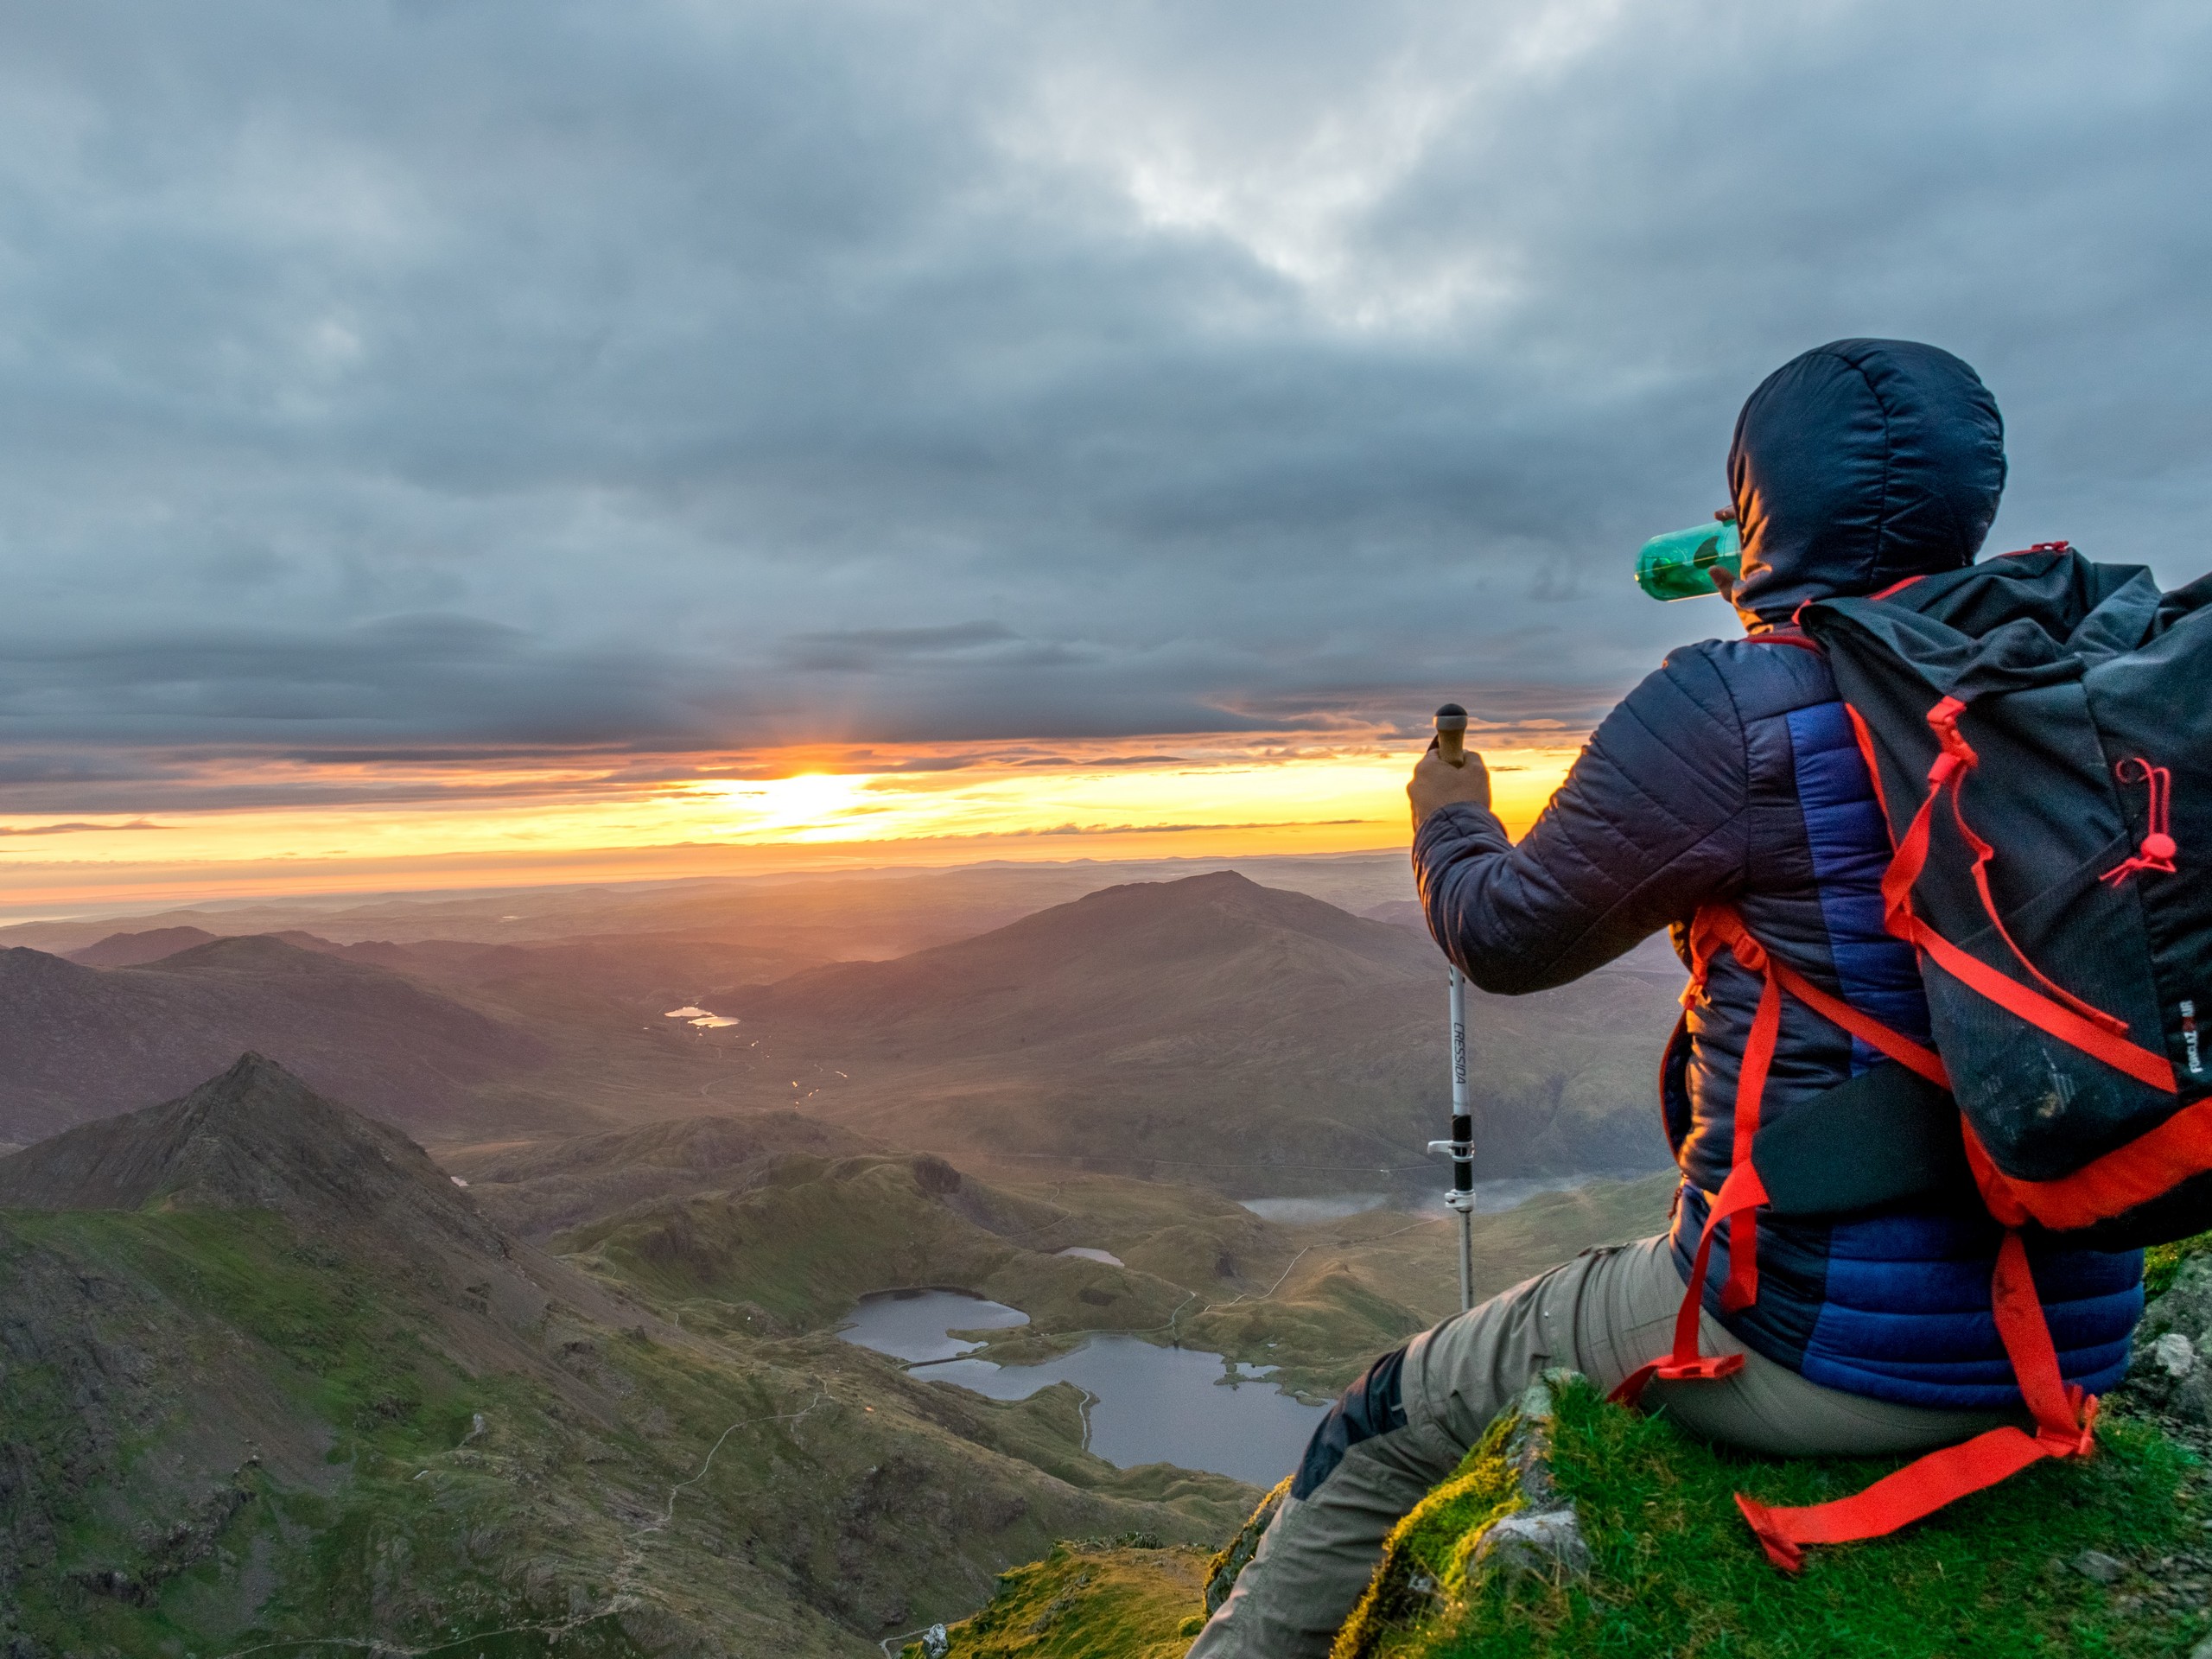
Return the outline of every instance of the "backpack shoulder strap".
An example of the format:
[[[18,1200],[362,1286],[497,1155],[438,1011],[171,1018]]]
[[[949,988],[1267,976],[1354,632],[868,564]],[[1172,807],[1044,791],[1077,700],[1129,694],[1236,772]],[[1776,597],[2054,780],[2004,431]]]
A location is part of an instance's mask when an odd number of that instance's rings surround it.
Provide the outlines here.
[[[1993,1278],[1993,1313],[2037,1431],[2031,1435],[2017,1427],[1999,1428],[1923,1458],[1851,1497],[1800,1509],[1774,1509],[1738,1492],[1736,1502],[1770,1560],[1787,1572],[1801,1568],[1804,1545],[1853,1541],[1885,1535],[1969,1494],[1993,1486],[2041,1459],[2085,1456],[2091,1450],[2097,1402],[2064,1382],[2019,1232],[2011,1226],[2000,1246]],[[1693,979],[1684,1001],[1700,995],[1712,956],[1723,949],[1765,982],[1739,1071],[1733,1160],[1729,1176],[1708,1207],[1669,1354],[1637,1368],[1610,1397],[1633,1408],[1650,1381],[1718,1381],[1743,1368],[1743,1355],[1704,1356],[1699,1351],[1703,1298],[1713,1239],[1724,1220],[1730,1226],[1730,1267],[1721,1300],[1725,1312],[1751,1305],[1758,1299],[1757,1212],[1770,1198],[1756,1163],[1761,1098],[1778,1037],[1781,995],[1786,992],[1936,1087],[1948,1091],[1949,1080],[1937,1055],[1809,982],[1753,938],[1732,906],[1701,906],[1692,924]]]

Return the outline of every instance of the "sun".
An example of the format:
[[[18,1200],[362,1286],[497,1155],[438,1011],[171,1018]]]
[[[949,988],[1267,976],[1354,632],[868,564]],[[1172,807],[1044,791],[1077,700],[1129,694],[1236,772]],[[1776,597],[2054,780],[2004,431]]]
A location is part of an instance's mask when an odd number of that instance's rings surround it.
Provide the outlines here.
[[[868,797],[873,775],[804,772],[780,779],[701,781],[686,792],[714,803],[728,816],[710,827],[713,833],[748,839],[766,836],[783,840],[807,842],[857,838],[874,832],[870,821],[883,810],[883,804]]]

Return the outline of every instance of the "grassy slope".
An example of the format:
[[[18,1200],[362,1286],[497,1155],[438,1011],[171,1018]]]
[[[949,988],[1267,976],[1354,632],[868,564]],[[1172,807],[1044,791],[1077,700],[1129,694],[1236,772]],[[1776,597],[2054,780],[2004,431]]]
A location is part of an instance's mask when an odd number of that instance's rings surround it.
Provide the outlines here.
[[[892,1363],[839,1342],[677,1343],[569,1320],[550,1334],[561,1370],[551,1376],[471,1373],[403,1284],[382,1282],[270,1216],[249,1212],[15,1214],[0,1217],[0,1300],[12,1341],[0,1385],[0,1646],[20,1634],[43,1650],[214,1656],[286,1638],[391,1641],[428,1654],[536,1655],[559,1632],[564,1654],[747,1651],[749,1635],[793,1655],[866,1654],[866,1634],[961,1611],[988,1590],[991,1572],[1072,1533],[1150,1532],[1205,1540],[1230,1526],[1249,1491],[1222,1478],[1116,1470],[1082,1452],[1077,1400],[1065,1389],[1011,1408],[907,1381]]]
[[[2114,1420],[2102,1430],[2101,1455],[2085,1465],[2041,1465],[1893,1538],[1812,1552],[1802,1575],[1781,1575],[1764,1559],[1730,1502],[1738,1489],[1774,1505],[1819,1503],[1857,1491],[1903,1460],[1778,1462],[1724,1453],[1688,1439],[1666,1421],[1605,1406],[1586,1389],[1562,1406],[1554,1446],[1554,1478],[1580,1510],[1596,1566],[1586,1587],[1478,1583],[1439,1618],[1347,1631],[1346,1655],[1446,1659],[1479,1655],[1655,1656],[1719,1652],[1750,1659],[1840,1652],[1934,1659],[1938,1656],[2168,1655],[2195,1635],[2116,1605],[2121,1594],[2066,1569],[2063,1563],[2086,1547],[2126,1560],[2153,1560],[2193,1523],[2196,1465],[2151,1427]],[[1451,1591],[1468,1535],[1464,1529],[1429,1527],[1418,1510],[1403,1529],[1411,1550],[1385,1571],[1402,1573],[1416,1556]],[[1482,1479],[1486,1459],[1478,1450],[1460,1477]]]
[[[753,1191],[659,1203],[575,1230],[556,1242],[578,1265],[641,1292],[695,1328],[707,1321],[730,1329],[812,1330],[836,1322],[866,1292],[918,1286],[959,1287],[1014,1305],[1031,1313],[1036,1337],[1083,1331],[1164,1330],[1188,1291],[1154,1275],[1027,1248],[1027,1240],[1053,1212],[964,1182],[936,1160],[872,1155],[831,1160],[796,1154]],[[1008,1338],[991,1351],[999,1357],[1025,1344]]]
[[[9,1217],[7,1266],[21,1272],[53,1262],[108,1279],[120,1294],[104,1300],[156,1329],[162,1385],[119,1425],[77,1422],[83,1381],[56,1363],[11,1367],[0,1387],[11,1450],[48,1478],[35,1488],[51,1551],[21,1550],[15,1616],[23,1631],[50,1642],[92,1640],[130,1654],[273,1636],[377,1630],[423,1637],[439,1624],[460,1630],[554,1619],[566,1611],[550,1597],[515,1597],[497,1573],[508,1544],[569,1553],[554,1536],[496,1540],[501,1497],[485,1480],[492,1449],[457,1452],[480,1411],[502,1425],[546,1403],[510,1383],[466,1378],[435,1355],[410,1321],[391,1319],[366,1285],[301,1243],[276,1217],[232,1213],[149,1215],[101,1212]],[[247,1452],[213,1503],[167,1488],[165,1464],[202,1461],[195,1420],[206,1397],[251,1370],[274,1384],[268,1438],[293,1440],[275,1472]],[[175,1543],[147,1523],[183,1498],[211,1524]],[[315,1448],[330,1472],[323,1482],[284,1478]],[[437,1562],[433,1582],[407,1582],[414,1561]],[[601,1650],[627,1650],[611,1625]],[[80,1478],[96,1471],[114,1483],[104,1489]],[[556,1567],[544,1588],[565,1590]]]
[[[1560,1409],[1552,1469],[1580,1511],[1595,1564],[1586,1585],[1466,1580],[1466,1553],[1484,1525],[1520,1503],[1513,1474],[1498,1456],[1505,1423],[1401,1526],[1369,1600],[1340,1638],[1337,1659],[1667,1659],[1707,1655],[1755,1659],[1878,1654],[1885,1659],[2121,1659],[2183,1653],[2204,1634],[2204,1620],[2141,1610],[2126,1580],[2107,1588],[2064,1565],[2085,1547],[2146,1566],[2199,1527],[2202,1469],[2150,1427],[2113,1420],[2101,1432],[2100,1456],[2086,1465],[2043,1465],[1895,1538],[1814,1552],[1802,1575],[1786,1578],[1765,1561],[1730,1501],[1738,1489],[1773,1503],[1813,1503],[1851,1491],[1897,1466],[1897,1460],[1786,1464],[1723,1453],[1686,1438],[1662,1418],[1642,1418],[1602,1403],[1586,1389]],[[1083,1556],[1065,1551],[1002,1578],[1001,1601],[954,1633],[953,1659],[1027,1654],[1132,1659],[1180,1651],[1154,1633],[1196,1630],[1198,1599],[1176,1581],[1141,1580],[1134,1552]],[[1017,1609],[1057,1605],[1051,1640],[1022,1641]],[[1148,1608],[1136,1605],[1139,1583],[1153,1582]],[[1408,1588],[1424,1578],[1439,1587],[1434,1596]]]
[[[958,1627],[954,1653],[965,1659],[1181,1659],[1191,1641],[1188,1611],[1200,1602],[1209,1559],[1202,1550],[1094,1544],[1062,1545],[1046,1560],[1002,1574],[998,1593],[988,1608]],[[907,1659],[922,1652],[912,1643],[904,1650]]]

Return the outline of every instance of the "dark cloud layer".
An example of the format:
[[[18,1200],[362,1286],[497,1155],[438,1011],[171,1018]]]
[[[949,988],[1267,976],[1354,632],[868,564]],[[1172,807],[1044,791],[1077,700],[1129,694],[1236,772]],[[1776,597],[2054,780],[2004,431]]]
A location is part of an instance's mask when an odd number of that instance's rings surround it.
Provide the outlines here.
[[[2006,545],[2063,536],[2180,580],[2200,569],[2212,495],[2207,270],[2212,17],[2202,6],[1298,3],[1099,6],[441,3],[137,6],[87,0],[0,16],[0,808],[143,810],[179,752],[382,759],[1268,730],[1412,718],[1448,692],[1499,718],[1586,722],[1675,640],[1720,628],[1719,606],[1652,607],[1627,582],[1637,543],[1713,507],[1735,406],[1776,362],[1825,338],[1874,332],[1937,340],[1979,365],[2009,416],[2014,485],[1996,535]]]

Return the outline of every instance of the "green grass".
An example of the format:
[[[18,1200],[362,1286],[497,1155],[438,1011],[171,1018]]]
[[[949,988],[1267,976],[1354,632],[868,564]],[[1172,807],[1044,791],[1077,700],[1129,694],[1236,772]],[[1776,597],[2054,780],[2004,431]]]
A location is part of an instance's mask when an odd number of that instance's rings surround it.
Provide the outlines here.
[[[2206,1233],[2173,1243],[2152,1247],[2145,1252],[2145,1291],[2146,1298],[2155,1299],[2170,1287],[2184,1261],[2212,1249],[2212,1233]]]
[[[474,1407],[460,1390],[460,1379],[427,1351],[416,1329],[395,1317],[363,1274],[348,1271],[345,1257],[299,1238],[282,1217],[264,1211],[177,1211],[149,1212],[87,1211],[16,1216],[11,1224],[27,1240],[59,1244],[140,1274],[174,1303],[248,1333],[291,1364],[280,1382],[322,1421],[340,1430],[332,1461],[348,1461],[363,1451],[403,1459],[427,1445],[443,1450],[468,1431]]]
[[[2029,1655],[2107,1659],[2183,1652],[2202,1630],[2114,1605],[2126,1586],[2108,1590],[2063,1566],[2087,1547],[2137,1562],[2171,1548],[2189,1519],[2187,1493],[2200,1472],[2190,1457],[2147,1426],[2112,1421],[2101,1431],[2099,1455],[2087,1465],[2042,1464],[1892,1538],[1811,1551],[1801,1575],[1783,1575],[1766,1560],[1731,1502],[1739,1489],[1771,1505],[1811,1504],[1852,1493],[1898,1466],[1902,1460],[1772,1461],[1732,1454],[1693,1441],[1662,1417],[1640,1417],[1602,1402],[1585,1387],[1562,1402],[1554,1440],[1554,1478],[1580,1510],[1595,1566],[1586,1585],[1478,1580],[1468,1588],[1452,1576],[1472,1535],[1428,1509],[1460,1503],[1453,1491],[1497,1465],[1490,1443],[1404,1525],[1393,1547],[1453,1592],[1452,1605],[1427,1618],[1383,1616],[1348,1631],[1338,1651],[1345,1659],[1650,1659],[1703,1654],[1744,1659],[1807,1659],[1823,1655],[1881,1655],[1885,1659],[2026,1659]]]
[[[1195,1631],[1188,1615],[1200,1598],[1207,1557],[1202,1550],[1091,1544],[1061,1545],[1047,1558],[1001,1575],[997,1596],[984,1610],[953,1630],[952,1659],[1181,1659]],[[901,1659],[918,1659],[920,1644],[908,1643]]]
[[[2146,1424],[2108,1420],[2090,1463],[2040,1465],[1891,1539],[1811,1550],[1802,1573],[1785,1576],[1765,1560],[1732,1502],[1738,1490],[1775,1505],[1818,1503],[1854,1491],[1898,1466],[1902,1459],[1775,1461],[1716,1451],[1680,1433],[1663,1417],[1635,1416],[1577,1384],[1560,1402],[1551,1465],[1557,1487],[1577,1505],[1593,1560],[1588,1580],[1560,1585],[1467,1567],[1484,1529],[1524,1502],[1504,1452],[1516,1421],[1505,1418],[1394,1532],[1374,1583],[1338,1640],[1333,1659],[2177,1659],[2208,1633],[2203,1612],[2178,1616],[2133,1605],[2129,1579],[2107,1588],[2066,1565],[2088,1548],[2142,1567],[2199,1535],[2196,1491],[2205,1474],[2192,1457]],[[1148,1572],[1142,1550],[1066,1549],[1001,1578],[999,1599],[953,1632],[952,1659],[1177,1659],[1202,1624],[1198,1592],[1177,1576]]]

